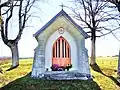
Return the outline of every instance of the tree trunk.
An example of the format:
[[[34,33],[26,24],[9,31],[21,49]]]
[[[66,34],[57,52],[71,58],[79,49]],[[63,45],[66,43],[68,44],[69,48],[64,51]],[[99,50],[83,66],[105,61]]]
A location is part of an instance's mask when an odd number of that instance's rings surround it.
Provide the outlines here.
[[[117,73],[119,77],[120,75],[120,49],[119,51],[118,62],[118,70]]]
[[[90,65],[92,65],[96,64],[96,51],[95,44],[94,40],[91,40],[91,58]]]
[[[91,44],[91,56],[90,65],[95,65],[96,63],[96,48],[95,44],[96,38],[95,32],[92,33]],[[95,31],[95,30],[94,29],[94,31]]]
[[[19,66],[19,55],[18,48],[18,44],[14,44],[10,47],[12,54],[12,64],[11,68],[13,68]]]

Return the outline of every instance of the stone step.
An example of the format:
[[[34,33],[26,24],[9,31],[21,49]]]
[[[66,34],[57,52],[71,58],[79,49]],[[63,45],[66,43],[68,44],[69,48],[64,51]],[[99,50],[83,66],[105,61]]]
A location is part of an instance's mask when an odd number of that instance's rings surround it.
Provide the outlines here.
[[[78,72],[75,72],[71,71],[73,72],[69,71],[56,71],[58,72],[55,71],[53,72],[47,72],[45,73],[43,78],[50,80],[85,80],[92,79],[90,75],[84,74],[82,74]]]

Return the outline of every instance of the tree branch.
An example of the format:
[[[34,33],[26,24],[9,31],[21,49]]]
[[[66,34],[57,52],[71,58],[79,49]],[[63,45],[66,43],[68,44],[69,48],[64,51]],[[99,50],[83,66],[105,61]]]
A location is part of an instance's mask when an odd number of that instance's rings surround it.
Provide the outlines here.
[[[10,8],[10,14],[7,18],[5,24],[5,37],[8,38],[8,23],[12,16],[13,10],[13,3]]]

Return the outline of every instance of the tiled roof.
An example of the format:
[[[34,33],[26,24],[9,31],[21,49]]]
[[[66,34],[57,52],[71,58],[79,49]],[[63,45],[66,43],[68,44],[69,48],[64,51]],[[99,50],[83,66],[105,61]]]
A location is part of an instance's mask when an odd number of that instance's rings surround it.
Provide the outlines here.
[[[68,21],[69,20],[73,23],[75,27],[77,27],[81,34],[86,38],[90,37],[89,36],[78,24],[74,22],[70,16],[62,9],[57,15],[56,15],[47,23],[39,30],[32,36],[36,37],[37,36],[43,31],[56,20],[56,18],[62,15],[66,17],[67,19],[68,17]]]

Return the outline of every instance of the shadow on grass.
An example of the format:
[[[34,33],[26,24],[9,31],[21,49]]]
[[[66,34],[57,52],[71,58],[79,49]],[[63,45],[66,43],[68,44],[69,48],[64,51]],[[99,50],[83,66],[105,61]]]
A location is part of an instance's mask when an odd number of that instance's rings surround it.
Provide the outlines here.
[[[4,73],[1,71],[3,71],[1,67],[0,69],[0,73]]]
[[[8,69],[5,71],[9,71],[14,69],[18,67],[19,65],[13,67],[12,66]]]
[[[30,75],[31,75],[29,72],[29,74],[12,82],[11,82],[5,86],[1,88],[0,89],[1,90],[101,90],[99,86],[98,87],[97,83],[92,80],[85,81],[81,80],[72,80],[64,81],[66,80],[62,81],[64,80],[60,81],[55,81],[49,80],[39,79],[31,78]]]
[[[109,76],[103,73],[99,66],[96,64],[92,65],[90,65],[93,70],[99,73],[100,73],[105,76],[109,78],[115,82],[117,86],[118,85],[120,88],[120,84],[117,80],[117,78],[116,80],[113,76]]]

